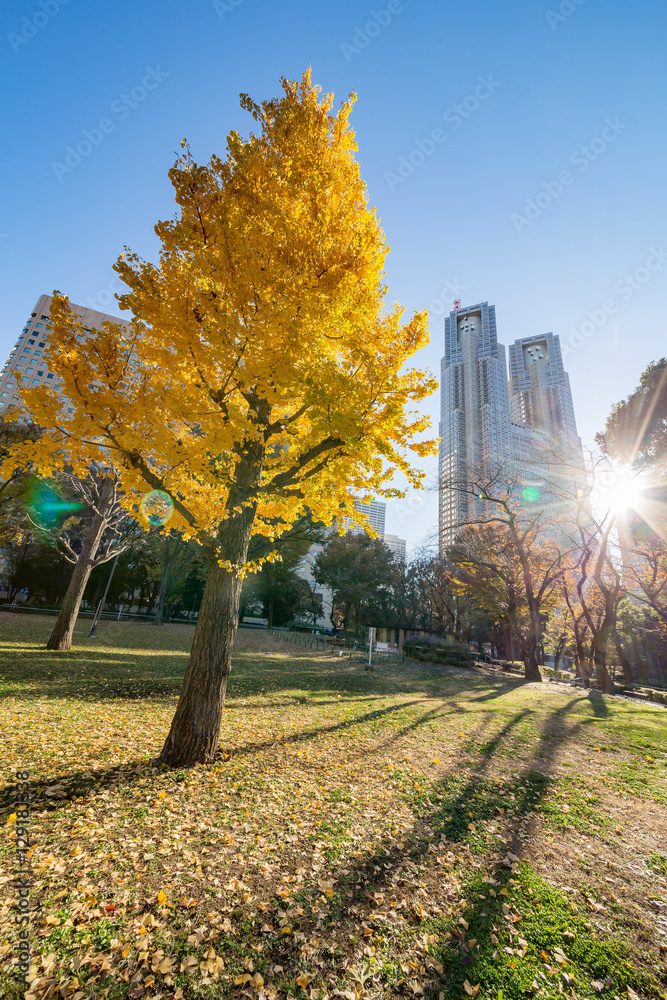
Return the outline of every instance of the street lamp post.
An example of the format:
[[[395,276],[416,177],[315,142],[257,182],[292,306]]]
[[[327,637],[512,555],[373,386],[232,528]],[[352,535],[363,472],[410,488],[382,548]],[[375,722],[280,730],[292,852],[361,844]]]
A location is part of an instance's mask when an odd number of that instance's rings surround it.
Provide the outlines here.
[[[106,600],[110,585],[117,563],[120,553],[115,557],[103,596],[98,605],[93,621],[89,635],[89,639],[95,637],[97,628],[101,615]]]

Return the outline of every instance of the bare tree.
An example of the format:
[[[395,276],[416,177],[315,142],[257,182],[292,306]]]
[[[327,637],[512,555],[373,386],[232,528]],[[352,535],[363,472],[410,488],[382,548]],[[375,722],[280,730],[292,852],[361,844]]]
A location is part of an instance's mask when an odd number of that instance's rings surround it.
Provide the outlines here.
[[[111,560],[131,546],[142,530],[122,505],[122,497],[117,478],[92,466],[87,477],[81,480],[71,474],[61,473],[58,481],[63,489],[82,504],[85,514],[68,518],[56,533],[55,541],[58,549],[74,567],[59,615],[46,647],[51,650],[66,651],[71,650],[73,632],[81,601],[92,569]]]
[[[576,557],[576,547],[561,530],[558,518],[553,514],[567,497],[568,466],[554,455],[552,462],[555,473],[550,482],[545,483],[544,494],[538,503],[526,497],[523,483],[517,473],[508,467],[500,467],[490,472],[470,470],[446,483],[443,487],[468,497],[468,507],[476,513],[460,525],[500,526],[506,531],[519,563],[521,587],[527,610],[528,621],[523,646],[526,680],[541,681],[537,657],[542,625],[541,612],[544,602],[551,597],[558,582]]]
[[[619,605],[625,593],[619,554],[612,551],[613,533],[618,519],[612,508],[603,506],[599,509],[596,500],[596,485],[607,459],[599,459],[592,462],[589,487],[578,499],[575,517],[580,554],[576,587],[579,605],[590,634],[590,662],[595,671],[598,687],[608,693],[613,692],[613,682],[607,666],[607,653],[609,644],[616,631]]]

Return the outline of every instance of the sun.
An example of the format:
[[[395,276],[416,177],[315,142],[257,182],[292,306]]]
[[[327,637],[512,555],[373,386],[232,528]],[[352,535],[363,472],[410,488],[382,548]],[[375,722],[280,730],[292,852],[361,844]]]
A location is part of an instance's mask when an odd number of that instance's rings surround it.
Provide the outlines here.
[[[599,479],[593,492],[593,500],[596,507],[606,508],[617,516],[631,509],[636,509],[642,498],[642,491],[643,485],[641,477],[637,470],[629,466],[619,466],[609,468],[599,475]]]

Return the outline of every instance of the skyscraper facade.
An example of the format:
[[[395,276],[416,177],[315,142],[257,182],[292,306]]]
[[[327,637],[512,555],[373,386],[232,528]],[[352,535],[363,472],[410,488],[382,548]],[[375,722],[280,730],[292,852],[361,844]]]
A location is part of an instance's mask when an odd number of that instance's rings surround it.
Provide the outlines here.
[[[379,535],[381,539],[384,538],[385,530],[386,504],[384,501],[372,500],[367,504],[355,499],[354,504],[355,509],[361,514],[366,516],[372,529]],[[346,530],[358,534],[362,533],[366,530],[363,526],[353,523],[350,517],[344,517],[343,522]]]
[[[43,384],[52,387],[58,387],[57,374],[52,371],[50,365],[50,344],[51,324],[50,315],[52,296],[41,294],[29,318],[26,322],[8,359],[0,372],[0,416],[18,405],[20,393],[14,372],[20,372],[23,385],[31,388]],[[79,316],[84,329],[81,340],[85,339],[90,330],[99,328],[105,320],[126,326],[126,322],[114,316],[96,311],[70,302],[71,310]]]
[[[384,539],[384,543],[396,560],[405,563],[406,559],[406,540],[392,534],[385,534]]]
[[[504,467],[510,458],[510,429],[505,350],[497,341],[495,307],[483,302],[474,306],[454,309],[445,320],[445,354],[441,366],[441,403],[439,479],[440,484],[439,534],[441,547],[451,544],[461,524],[483,514],[483,501],[446,487],[447,483],[464,480],[472,469],[478,475]]]
[[[452,543],[463,525],[485,515],[483,499],[448,487],[448,483],[469,482],[475,477],[487,477],[502,469],[521,485],[523,503],[539,502],[552,508],[574,487],[584,464],[581,441],[578,437],[569,380],[563,366],[559,338],[551,332],[517,340],[509,348],[510,371],[508,380],[504,347],[497,342],[495,308],[486,302],[462,309],[459,305],[445,320],[445,354],[441,365],[440,482],[439,536],[441,552]]]
[[[514,422],[540,429],[547,435],[550,447],[557,451],[562,451],[569,456],[581,451],[581,442],[578,436],[569,379],[564,369],[558,335],[547,333],[517,340],[509,348],[509,401],[511,418]]]

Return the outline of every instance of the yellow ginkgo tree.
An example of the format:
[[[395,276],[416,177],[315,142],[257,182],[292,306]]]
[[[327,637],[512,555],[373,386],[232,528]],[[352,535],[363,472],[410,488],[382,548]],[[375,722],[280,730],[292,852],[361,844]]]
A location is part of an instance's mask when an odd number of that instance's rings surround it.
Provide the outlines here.
[[[63,465],[82,475],[94,460],[116,471],[130,510],[152,491],[174,511],[168,524],[204,546],[210,568],[179,703],[159,761],[175,767],[209,761],[215,756],[243,577],[247,571],[250,534],[275,537],[306,513],[325,524],[353,511],[353,496],[401,496],[391,479],[398,470],[413,487],[423,478],[409,456],[434,454],[435,441],[422,439],[430,421],[409,407],[437,388],[429,372],[404,368],[407,360],[427,342],[426,314],[421,312],[403,325],[400,306],[386,307],[383,267],[389,248],[360,176],[348,100],[334,113],[332,96],[322,96],[307,72],[301,81],[282,81],[283,96],[259,105],[243,94],[240,102],[257,123],[247,140],[232,131],[225,155],[197,165],[186,143],[170,174],[178,208],[175,218],[155,226],[162,248],[156,265],[126,250],[114,267],[129,289],[118,301],[134,317],[128,328],[109,324],[85,337],[64,296],[54,295],[52,352],[63,395],[47,388],[24,392],[25,405],[45,432],[38,442],[25,444],[22,455],[44,473]]]

